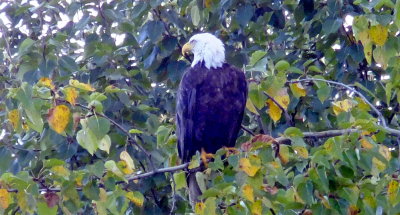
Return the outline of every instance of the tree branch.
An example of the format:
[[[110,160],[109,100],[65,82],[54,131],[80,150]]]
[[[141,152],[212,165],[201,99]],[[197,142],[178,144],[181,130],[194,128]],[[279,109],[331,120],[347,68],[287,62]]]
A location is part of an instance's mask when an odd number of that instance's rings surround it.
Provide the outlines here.
[[[153,169],[152,171],[140,174],[134,175],[129,175],[125,177],[126,181],[120,181],[116,182],[116,184],[121,184],[135,180],[147,178],[152,176],[156,174],[180,171],[188,168],[189,163],[185,163],[180,165],[169,167],[157,169]],[[342,129],[340,130],[330,130],[318,132],[303,132],[303,138],[326,138],[344,135],[360,132],[362,131],[358,129]],[[60,192],[62,188],[47,188],[41,187],[38,192]],[[285,144],[285,142],[290,141],[290,138],[286,137],[279,137],[274,139],[281,144]],[[393,129],[389,129],[388,132],[393,135],[400,136],[400,131]],[[18,192],[18,189],[8,189],[8,192]],[[77,187],[76,190],[81,191],[83,187]],[[98,186],[103,187],[103,185],[101,184]],[[188,171],[194,171],[193,169]]]
[[[303,138],[325,138],[339,136],[347,134],[355,133],[361,131],[358,129],[343,129],[341,130],[330,130],[318,132],[303,132]],[[287,141],[291,141],[289,137],[279,137],[275,139],[278,143],[282,143]]]
[[[308,79],[303,79],[291,81],[286,82],[291,84],[295,83],[304,82],[311,82],[320,81],[331,84],[343,87],[359,96],[364,102],[368,104],[371,108],[377,115],[380,121],[381,125],[385,128],[387,128],[386,120],[385,119],[379,110],[372,104],[368,101],[364,95],[353,88],[345,84],[339,82],[322,79],[306,78]]]

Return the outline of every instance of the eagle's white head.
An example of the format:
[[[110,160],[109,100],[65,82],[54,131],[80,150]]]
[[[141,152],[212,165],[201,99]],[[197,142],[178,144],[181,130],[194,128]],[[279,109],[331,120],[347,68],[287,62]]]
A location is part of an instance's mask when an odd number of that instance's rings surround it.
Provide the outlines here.
[[[186,54],[187,52],[191,52],[195,55],[191,66],[194,67],[198,63],[204,62],[204,64],[208,69],[222,67],[225,60],[225,50],[222,41],[213,35],[209,33],[202,33],[192,36],[190,39],[182,48],[182,55]]]

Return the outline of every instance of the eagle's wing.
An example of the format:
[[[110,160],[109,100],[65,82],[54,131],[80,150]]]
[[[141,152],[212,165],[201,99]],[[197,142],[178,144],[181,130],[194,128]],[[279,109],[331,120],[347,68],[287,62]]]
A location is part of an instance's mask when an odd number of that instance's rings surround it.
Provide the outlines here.
[[[189,150],[189,146],[193,144],[193,136],[194,128],[193,115],[195,114],[196,110],[195,102],[196,98],[196,89],[191,83],[187,75],[190,71],[190,67],[185,73],[181,81],[180,87],[179,87],[177,95],[177,101],[176,114],[177,126],[178,148],[178,153],[184,163],[192,159],[188,156],[191,154]]]

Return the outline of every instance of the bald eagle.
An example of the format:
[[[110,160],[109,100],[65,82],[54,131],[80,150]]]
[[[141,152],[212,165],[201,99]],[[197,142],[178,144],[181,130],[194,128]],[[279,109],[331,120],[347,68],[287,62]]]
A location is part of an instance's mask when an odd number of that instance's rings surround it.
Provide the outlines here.
[[[207,153],[214,153],[219,149],[223,147],[234,147],[243,117],[247,96],[247,84],[244,73],[240,70],[231,65],[225,63],[225,51],[223,43],[218,38],[211,34],[207,33],[195,34],[182,48],[182,54],[184,55],[189,52],[194,53],[194,58],[190,67],[185,71],[178,90],[176,112],[177,126],[178,148],[179,156],[183,162],[188,162],[197,151],[204,151]],[[198,202],[197,197],[201,194],[194,174],[189,174],[188,178],[189,194],[191,203]]]

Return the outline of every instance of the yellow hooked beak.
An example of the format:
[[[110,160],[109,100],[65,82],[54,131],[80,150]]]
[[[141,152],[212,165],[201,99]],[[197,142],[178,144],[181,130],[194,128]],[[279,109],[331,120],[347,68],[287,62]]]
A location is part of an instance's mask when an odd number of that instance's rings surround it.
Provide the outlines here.
[[[184,57],[187,53],[191,52],[193,47],[192,46],[189,42],[185,44],[184,45],[182,48],[182,54]]]

